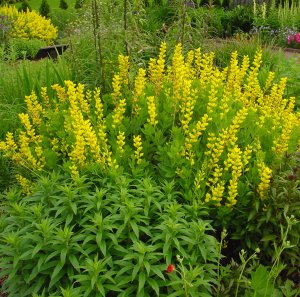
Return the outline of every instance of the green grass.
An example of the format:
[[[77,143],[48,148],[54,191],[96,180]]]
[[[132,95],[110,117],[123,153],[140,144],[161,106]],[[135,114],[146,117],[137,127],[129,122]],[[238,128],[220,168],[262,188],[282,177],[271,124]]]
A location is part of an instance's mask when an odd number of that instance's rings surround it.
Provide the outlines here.
[[[40,7],[42,0],[29,0],[28,2],[32,9],[38,11]],[[48,3],[52,11],[53,10],[57,10],[55,9],[62,10],[59,8],[60,0],[49,0]],[[76,0],[66,0],[67,3],[69,7],[68,6],[68,10],[71,9],[73,9],[75,4]],[[21,1],[20,3],[16,4],[16,7],[18,7],[21,5]]]

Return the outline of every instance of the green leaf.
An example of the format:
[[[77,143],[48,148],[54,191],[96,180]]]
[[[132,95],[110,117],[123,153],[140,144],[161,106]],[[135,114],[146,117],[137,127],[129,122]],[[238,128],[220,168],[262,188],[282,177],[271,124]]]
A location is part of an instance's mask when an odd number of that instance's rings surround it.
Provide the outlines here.
[[[185,296],[185,292],[182,290],[176,290],[176,291],[170,294],[168,294],[168,297],[172,297]]]
[[[272,234],[269,234],[265,236],[260,240],[263,241],[272,241],[276,240],[277,236],[276,238],[276,235]]]
[[[138,272],[140,268],[138,265],[135,265],[133,270],[132,273],[132,281],[135,279]]]
[[[146,275],[144,271],[142,271],[139,275],[139,279],[138,294],[144,287],[146,279]]]
[[[39,272],[38,269],[39,268],[35,265],[32,270],[30,275],[29,276],[28,280],[26,281],[30,282],[34,279],[35,279]]]
[[[56,282],[57,284],[57,280],[58,282],[60,278],[60,273],[64,266],[65,265],[60,262],[59,261],[53,271],[53,272],[51,276],[51,280],[49,285],[50,289]]]
[[[151,266],[151,271],[161,278],[161,279],[165,280],[165,278],[160,269],[158,266],[153,266],[155,265]]]
[[[149,262],[145,260],[143,263],[145,268],[147,272],[147,276],[149,276],[150,272],[150,268],[151,270]]]
[[[78,271],[79,271],[79,263],[77,258],[74,254],[70,254],[69,253],[68,258],[73,267]]]
[[[66,248],[62,250],[60,254],[60,260],[63,265],[65,264],[67,252],[67,249]]]
[[[139,230],[137,226],[136,222],[131,221],[130,223],[131,227],[135,234],[138,239],[139,237]]]
[[[102,252],[104,257],[106,256],[106,243],[103,239],[100,243],[99,247],[101,251]]]
[[[71,208],[74,214],[76,215],[77,213],[77,207],[76,203],[70,203]]]
[[[25,252],[20,256],[20,260],[27,260],[32,259],[32,252],[30,248],[29,250],[28,250]]]
[[[267,289],[266,284],[267,286],[268,281],[269,273],[266,267],[259,265],[259,266],[255,271],[251,273],[251,287],[255,290],[257,291],[261,289]]]
[[[103,280],[98,280],[98,282],[96,284],[98,290],[101,294],[101,295],[105,297],[106,295],[105,290],[101,282]]]
[[[156,280],[149,278],[148,277],[147,282],[156,293],[157,296],[159,296],[159,286],[156,281]]]

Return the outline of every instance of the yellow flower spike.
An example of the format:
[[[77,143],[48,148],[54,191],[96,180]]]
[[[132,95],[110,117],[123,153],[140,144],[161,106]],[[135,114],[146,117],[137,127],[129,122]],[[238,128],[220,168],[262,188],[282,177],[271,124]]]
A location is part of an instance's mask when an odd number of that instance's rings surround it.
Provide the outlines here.
[[[156,126],[158,122],[157,119],[157,114],[155,98],[154,96],[148,96],[147,98],[148,116],[147,122],[154,126]]]
[[[273,142],[272,150],[274,151],[279,155],[281,155],[288,151],[288,144],[291,137],[292,132],[295,127],[296,119],[294,115],[295,114],[289,114],[283,119],[283,125],[281,133],[279,137],[280,138],[275,139]]]
[[[121,99],[116,106],[114,110],[112,118],[113,120],[112,127],[114,128],[118,127],[116,126],[121,123],[124,117],[124,116],[126,109],[126,99]]]
[[[203,133],[206,129],[208,125],[211,120],[207,114],[204,114],[202,118],[196,123],[196,127],[190,132],[186,135],[185,140],[185,144],[182,152],[182,156],[183,156],[188,160],[189,160],[192,166],[194,165],[194,157],[195,155],[193,151],[193,145],[197,142],[199,138]]]
[[[128,85],[129,82],[128,77],[129,68],[130,66],[129,61],[129,57],[127,56],[119,55],[118,58],[119,66],[119,70],[120,84],[123,85]]]
[[[69,168],[71,172],[71,176],[74,178],[78,177],[79,176],[79,172],[77,166],[74,164],[72,164]]]
[[[228,195],[226,205],[230,207],[236,204],[237,201],[236,198],[238,194],[237,188],[238,184],[238,181],[242,174],[242,171],[249,159],[248,157],[249,151],[249,147],[247,151],[243,156],[241,149],[236,145],[230,149],[229,150],[227,155],[227,159],[224,162],[225,167],[225,171],[229,171],[230,168],[231,170],[231,178],[229,182],[228,191]],[[243,160],[245,160],[245,163],[243,163]]]
[[[134,153],[134,157],[138,165],[139,164],[142,162],[142,156],[145,154],[143,153],[142,152],[143,149],[141,137],[140,135],[135,135],[137,136],[133,136],[133,144],[135,149]]]
[[[27,195],[30,195],[31,193],[31,188],[32,182],[30,181],[26,178],[19,174],[17,174],[16,177],[16,179],[22,188],[22,192]]]
[[[181,112],[182,116],[181,120],[181,124],[185,134],[188,134],[189,130],[189,125],[192,120],[197,97],[196,90],[190,90],[191,85],[191,81],[187,79],[183,92],[183,101],[181,105]]]
[[[6,148],[10,150],[14,150],[13,151],[17,150],[17,144],[15,142],[14,138],[13,133],[9,132],[7,132],[6,137]]]
[[[90,120],[86,120],[84,121],[83,130],[83,134],[85,142],[85,143],[90,149],[92,159],[97,160],[99,159],[100,151],[100,147],[98,143],[98,141],[95,130],[94,129],[91,124]]]
[[[76,99],[78,106],[78,108],[82,110],[84,113],[89,114],[90,110],[89,103],[87,99],[85,98],[84,91],[84,85],[79,83],[76,88]]]
[[[271,86],[275,77],[275,73],[270,71],[268,75],[267,79],[265,83],[264,90],[267,91]]]
[[[145,94],[146,76],[146,72],[144,69],[140,68],[135,79],[134,85],[134,89],[132,99],[132,113],[133,115],[137,115],[138,114],[140,110],[139,101]]]
[[[219,183],[211,187],[211,195],[210,193],[206,193],[205,203],[206,201],[206,203],[210,202],[214,202],[216,206],[220,206],[221,205],[220,202],[221,202],[224,195],[224,189],[225,191],[224,182],[219,182]]]
[[[64,87],[59,86],[58,84],[55,84],[50,87],[55,91],[56,91],[56,94],[59,100],[59,102],[64,103],[66,100],[68,96],[66,92]]]
[[[41,94],[42,102],[43,106],[47,109],[50,109],[51,108],[48,94],[47,93],[47,87],[41,87]],[[45,114],[45,109],[44,112]]]
[[[125,137],[125,133],[120,131],[119,130],[117,137],[117,150],[121,153],[119,154],[123,154],[124,153]]]
[[[239,76],[240,80],[239,80],[241,83],[244,78],[250,65],[250,60],[248,55],[245,55],[243,58],[242,64],[240,70]]]
[[[170,79],[172,80],[173,84],[173,97],[175,102],[178,102],[181,97],[180,94],[182,88],[185,84],[185,80],[188,74],[184,61],[184,58],[182,54],[182,45],[178,44],[175,48],[172,60],[172,64],[171,66],[169,75],[171,76]]]
[[[112,152],[107,148],[104,154],[104,155],[106,162],[106,163],[108,167],[117,169],[120,166],[117,163],[116,159],[113,159],[112,156]]]
[[[121,75],[115,74],[113,78],[112,85],[113,88],[112,97],[113,102],[118,102],[122,96],[121,90],[122,80],[120,76]]]
[[[19,144],[19,148],[20,164],[23,166],[35,169],[38,169],[37,162],[37,161],[32,154],[30,147],[29,148],[30,139],[31,138],[27,137],[26,133],[22,131],[23,132],[20,132],[18,144]]]
[[[34,91],[32,91],[31,95],[27,96],[25,96],[25,101],[27,109],[27,111],[30,116],[32,120],[33,124],[38,126],[41,124],[42,120],[41,118],[43,113],[43,108],[41,104],[39,103],[36,95]]]
[[[92,92],[89,90],[87,90],[85,94],[85,98],[88,104],[89,105],[92,101]]]
[[[38,138],[35,133],[35,130],[30,122],[29,115],[27,114],[22,113],[18,115],[26,131],[27,135],[28,135],[30,140],[29,142],[32,142],[37,141]]]
[[[221,78],[220,73],[216,72],[215,73],[215,74],[211,76],[210,84],[209,97],[208,95],[209,99],[207,106],[207,112],[209,115],[213,113],[214,113],[215,107],[217,106],[218,96],[217,97],[218,92],[218,88],[221,82],[220,79]]]
[[[264,199],[266,194],[270,187],[270,181],[272,173],[272,170],[267,166],[266,166],[264,162],[260,162],[258,165],[259,170],[258,168],[260,178],[260,182],[258,186],[258,192],[261,199]]]
[[[85,140],[83,135],[83,131],[82,130],[80,131],[76,131],[76,138],[75,143],[73,147],[73,149],[69,155],[70,156],[70,160],[75,164],[79,164],[77,165],[82,166],[85,164],[86,157],[85,152],[86,154],[85,145]]]
[[[159,55],[157,60],[152,58],[150,59],[149,68],[148,66],[150,80],[155,86],[155,90],[157,97],[161,89],[162,83],[164,80],[165,74],[164,76],[165,66],[165,62],[166,50],[167,46],[165,42],[162,42],[160,46]]]

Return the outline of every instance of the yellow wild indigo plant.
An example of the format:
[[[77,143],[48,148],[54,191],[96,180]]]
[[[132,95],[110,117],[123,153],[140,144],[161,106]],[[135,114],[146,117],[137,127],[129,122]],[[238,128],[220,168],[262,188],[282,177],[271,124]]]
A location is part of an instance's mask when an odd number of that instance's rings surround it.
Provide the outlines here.
[[[41,94],[32,94],[26,98],[27,112],[20,116],[23,126],[13,134],[9,133],[0,144],[0,148],[5,155],[22,168],[34,170],[52,170],[62,165],[74,176],[95,167],[102,171],[109,170],[136,171],[146,172],[160,179],[171,179],[175,181],[186,199],[195,200],[200,203],[232,209],[240,203],[248,203],[249,199],[266,199],[271,183],[272,167],[279,164],[284,154],[299,149],[300,123],[300,114],[294,110],[295,98],[284,98],[285,78],[276,81],[273,73],[267,74],[265,85],[261,85],[259,77],[262,52],[258,50],[252,62],[246,55],[240,62],[236,52],[232,53],[231,61],[223,70],[214,65],[214,53],[204,53],[198,48],[184,56],[181,44],[176,46],[170,64],[166,65],[166,45],[162,43],[158,59],[151,60],[148,69],[139,69],[135,75],[128,75],[129,59],[120,56],[120,69],[112,81],[113,90],[111,94],[100,95],[100,89],[85,90],[83,85],[67,81],[64,86],[53,85],[55,96],[50,96],[44,87]],[[133,86],[131,91],[127,85]]]

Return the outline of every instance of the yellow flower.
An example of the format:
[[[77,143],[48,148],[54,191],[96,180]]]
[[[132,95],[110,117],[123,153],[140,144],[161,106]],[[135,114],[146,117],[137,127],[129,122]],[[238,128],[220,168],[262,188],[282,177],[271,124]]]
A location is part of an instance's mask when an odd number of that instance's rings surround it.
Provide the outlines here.
[[[10,19],[11,23],[11,28],[8,34],[12,37],[21,38],[25,40],[32,39],[40,39],[49,42],[57,38],[57,28],[52,25],[51,21],[41,16],[34,11],[19,12],[15,6],[5,6],[0,7],[0,15],[6,16]]]
[[[118,127],[116,126],[121,123],[124,117],[124,116],[126,109],[126,99],[120,99],[114,110],[113,115],[112,117],[113,121],[112,127],[114,128]]]
[[[19,174],[17,174],[16,177],[17,181],[18,181],[22,188],[23,193],[27,195],[30,195],[31,193],[31,187],[32,183],[26,178]]]
[[[132,99],[132,113],[133,115],[137,115],[139,113],[140,109],[139,104],[139,100],[145,95],[145,91],[144,91],[146,83],[146,72],[144,69],[140,68],[135,79],[134,85],[134,89]]]
[[[141,136],[139,135],[135,136],[133,136],[133,144],[135,149],[134,154],[134,156],[138,165],[139,164],[142,162],[142,157],[144,154],[143,152],[142,154],[142,149],[143,151]]]
[[[125,137],[125,133],[120,131],[119,132],[117,136],[117,143],[118,147],[117,148],[121,155],[122,154],[124,153]]]
[[[264,162],[260,162],[258,165],[259,170],[258,168],[260,178],[260,182],[258,186],[258,192],[261,199],[264,199],[266,194],[270,187],[270,181],[272,173],[272,170],[267,166],[266,166]]]
[[[120,76],[121,75],[115,74],[113,78],[112,85],[113,89],[112,98],[113,102],[118,102],[122,96],[121,89],[122,80]]]
[[[119,68],[119,75],[121,84],[126,85],[128,85],[129,80],[128,82],[129,63],[129,57],[127,56],[120,55],[118,56]]]
[[[157,122],[158,124],[157,118],[157,114],[155,100],[154,96],[148,96],[147,98],[148,114],[149,116],[147,120],[151,125],[156,126]]]

